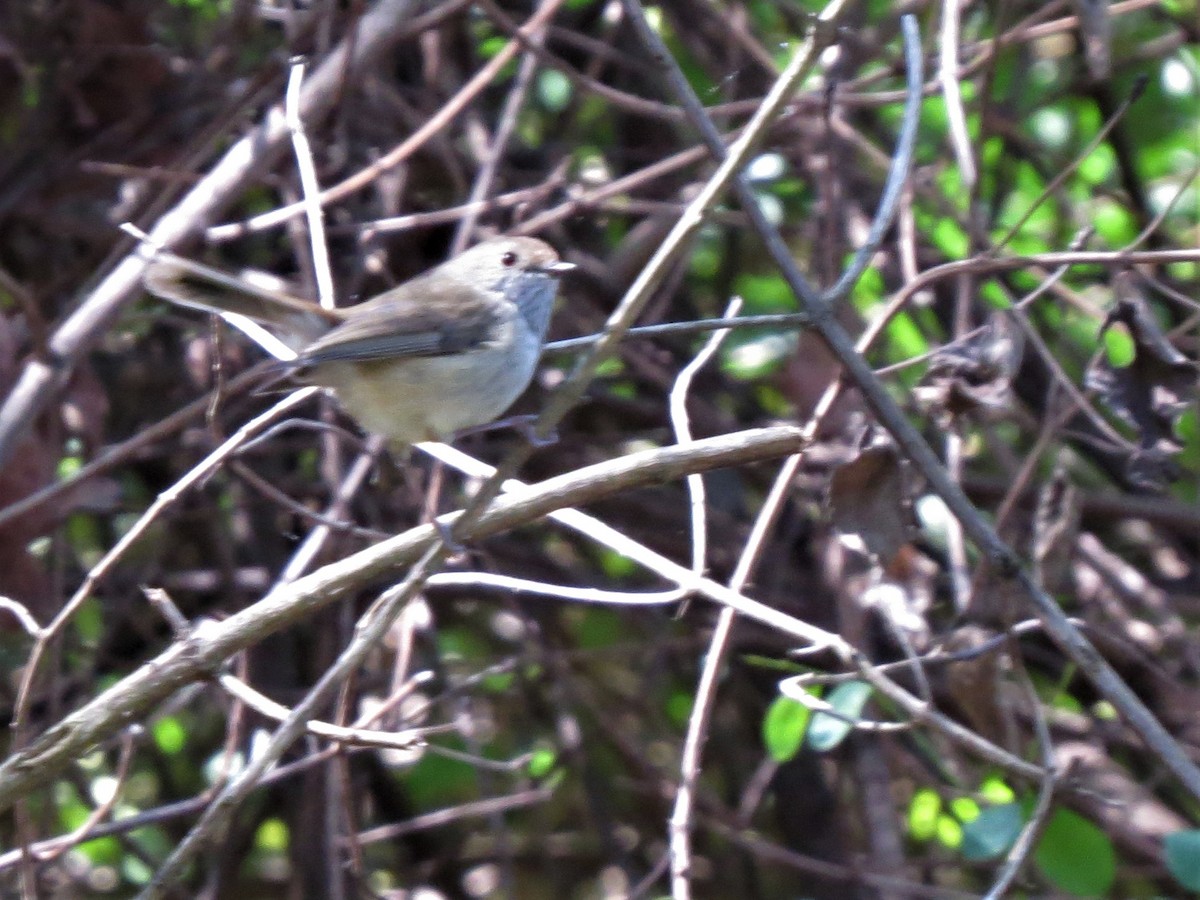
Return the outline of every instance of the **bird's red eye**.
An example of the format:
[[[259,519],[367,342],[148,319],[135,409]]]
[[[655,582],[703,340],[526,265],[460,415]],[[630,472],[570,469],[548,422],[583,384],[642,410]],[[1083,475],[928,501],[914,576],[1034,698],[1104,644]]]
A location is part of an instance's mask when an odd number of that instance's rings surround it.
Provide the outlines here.
[[[504,266],[509,267],[513,266],[518,261],[518,256],[516,252],[512,251],[508,251],[503,254],[501,261]]]

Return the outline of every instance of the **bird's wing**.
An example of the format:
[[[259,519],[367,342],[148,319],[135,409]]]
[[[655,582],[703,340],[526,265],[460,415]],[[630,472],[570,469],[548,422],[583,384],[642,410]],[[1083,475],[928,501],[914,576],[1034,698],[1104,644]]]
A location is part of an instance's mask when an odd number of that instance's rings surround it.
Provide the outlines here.
[[[297,361],[303,367],[334,361],[363,361],[411,356],[433,356],[465,352],[495,340],[508,317],[508,304],[493,294],[457,283],[432,283],[423,275],[348,311],[347,320],[305,348]]]

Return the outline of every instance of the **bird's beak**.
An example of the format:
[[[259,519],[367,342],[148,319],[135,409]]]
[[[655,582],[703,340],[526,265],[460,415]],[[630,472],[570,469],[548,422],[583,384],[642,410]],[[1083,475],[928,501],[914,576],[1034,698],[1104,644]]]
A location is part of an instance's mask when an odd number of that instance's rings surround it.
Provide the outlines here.
[[[576,269],[576,264],[561,260],[542,267],[542,271],[553,276],[562,276]]]

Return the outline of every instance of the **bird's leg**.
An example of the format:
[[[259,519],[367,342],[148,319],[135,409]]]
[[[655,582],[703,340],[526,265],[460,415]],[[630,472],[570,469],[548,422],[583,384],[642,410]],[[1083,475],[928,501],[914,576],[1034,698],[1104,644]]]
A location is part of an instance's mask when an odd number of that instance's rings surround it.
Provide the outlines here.
[[[496,421],[463,429],[456,433],[455,438],[486,432],[503,428],[512,428],[522,435],[535,447],[553,446],[558,440],[557,430],[544,437],[540,436],[536,433],[535,426],[539,416],[535,414],[520,414]]]

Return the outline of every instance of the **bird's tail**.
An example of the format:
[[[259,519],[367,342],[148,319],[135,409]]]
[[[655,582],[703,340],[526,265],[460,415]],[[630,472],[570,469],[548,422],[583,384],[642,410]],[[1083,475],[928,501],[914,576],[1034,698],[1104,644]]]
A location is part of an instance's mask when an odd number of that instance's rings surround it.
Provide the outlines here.
[[[149,264],[143,278],[143,284],[150,293],[179,305],[218,315],[244,332],[276,358],[288,361],[295,359],[298,352],[343,320],[337,310],[326,310],[316,304],[256,285],[246,280],[166,252],[159,252]]]

